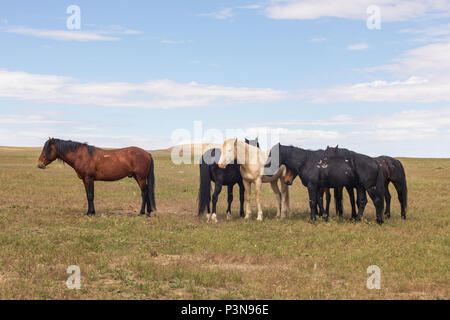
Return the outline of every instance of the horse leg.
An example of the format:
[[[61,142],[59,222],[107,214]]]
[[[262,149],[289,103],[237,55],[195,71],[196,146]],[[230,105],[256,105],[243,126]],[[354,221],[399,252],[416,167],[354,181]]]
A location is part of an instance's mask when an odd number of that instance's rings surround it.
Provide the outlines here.
[[[281,217],[281,208],[282,204],[281,193],[278,187],[277,180],[270,182],[271,186],[271,187],[276,196],[277,202],[277,217]]]
[[[136,180],[141,190],[142,202],[141,209],[139,215],[144,215],[146,206],[147,206],[147,209],[149,209],[148,190],[147,182],[145,178],[139,178],[136,176],[135,175],[135,180]],[[150,213],[148,213],[148,216],[150,216]]]
[[[318,199],[317,204],[319,208],[319,216],[324,218],[323,219],[326,221],[328,221],[328,215],[324,208],[323,203],[323,199],[324,191],[328,196],[329,190],[328,188],[324,188],[322,189],[318,189]]]
[[[227,220],[231,220],[232,216],[231,215],[231,206],[233,199],[233,185],[228,185],[228,199],[227,214]]]
[[[313,186],[308,186],[308,190],[310,207],[311,213],[310,217],[310,221],[313,222],[316,220],[317,206],[317,200],[318,192],[318,188],[317,188]]]
[[[328,218],[329,215],[329,211],[331,198],[331,194],[329,188],[327,188],[328,190],[326,192],[326,200],[325,209],[325,213]]]
[[[93,179],[89,177],[85,177],[83,180],[86,192],[88,204],[88,208],[87,215],[95,215],[94,200],[94,181]]]
[[[316,209],[319,216],[320,217],[322,217],[324,212],[323,207],[323,196],[326,191],[327,188],[320,188],[317,195],[316,205]]]
[[[216,209],[216,205],[218,200],[218,197],[222,189],[222,182],[220,181],[216,181],[215,186],[214,192],[212,198],[212,211],[211,218],[212,222],[217,223]]]
[[[364,211],[365,207],[367,203],[367,198],[366,191],[363,187],[359,186],[358,188],[357,186],[357,197],[358,209],[358,213],[355,218],[356,221],[361,221]]]
[[[240,217],[244,217],[245,216],[244,211],[245,192],[245,190],[244,185],[242,181],[239,181],[238,183],[239,187],[240,203]]]
[[[343,215],[343,188],[341,187],[336,187],[334,190],[335,203],[336,215],[340,217],[344,216]]]
[[[355,197],[353,188],[349,187],[345,187],[349,196],[352,209],[352,211],[351,216],[353,220],[354,218],[355,220],[356,216]]]
[[[261,193],[262,181],[260,177],[255,181],[256,198],[258,214],[257,220],[260,221],[264,220],[263,219],[263,215],[261,203]]]
[[[384,192],[380,192],[380,190],[377,190],[376,187],[370,187],[372,188],[368,188],[367,193],[368,191],[369,195],[373,202],[376,209],[376,220],[379,225],[383,224],[383,217],[384,197]]]
[[[404,191],[401,184],[399,183],[395,183],[394,181],[394,185],[396,189],[398,197],[398,199],[401,205],[401,217],[404,219],[406,219],[406,204]]]
[[[248,180],[243,180],[244,187],[245,191],[245,196],[244,200],[245,204],[245,219],[249,219],[251,215],[250,196],[251,198],[251,182],[246,181]]]
[[[286,213],[288,209],[289,188],[287,184],[285,184],[282,179],[280,179],[281,187],[281,214],[282,218],[284,218],[286,217]]]
[[[391,196],[389,190],[389,183],[386,183],[385,186],[385,192],[384,196],[386,203],[385,214],[386,218],[390,219],[390,212]]]

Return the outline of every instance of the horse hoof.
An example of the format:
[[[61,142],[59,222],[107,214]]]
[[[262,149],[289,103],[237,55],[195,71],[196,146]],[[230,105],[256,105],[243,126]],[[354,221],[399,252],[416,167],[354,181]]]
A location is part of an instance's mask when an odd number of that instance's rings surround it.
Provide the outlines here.
[[[211,220],[211,214],[206,214],[207,222],[208,224]]]
[[[215,213],[213,213],[211,217],[211,219],[213,223],[217,223],[218,222],[217,217]]]
[[[227,220],[231,220],[232,218],[231,214],[229,211],[227,214]]]
[[[150,215],[152,214],[148,213],[145,215],[150,218],[152,216]]]

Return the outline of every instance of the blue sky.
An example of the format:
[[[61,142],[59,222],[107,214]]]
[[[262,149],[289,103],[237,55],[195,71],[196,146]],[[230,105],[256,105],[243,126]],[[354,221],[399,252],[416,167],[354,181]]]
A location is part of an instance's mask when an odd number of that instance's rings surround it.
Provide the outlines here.
[[[175,143],[171,135],[180,128],[193,132],[194,121],[202,121],[203,130],[216,129],[231,135],[233,129],[244,130],[246,135],[262,135],[266,132],[276,133],[282,143],[314,149],[336,144],[371,155],[389,154],[393,156],[450,157],[450,1],[386,0],[361,0],[184,1],[137,1],[120,3],[108,1],[17,1],[0,2],[0,146],[41,146],[49,136],[88,142],[102,147],[120,147],[135,145],[150,149],[169,147]],[[70,15],[65,10],[72,4],[81,9],[81,30],[68,30],[66,22]],[[367,7],[375,4],[380,12],[381,30],[367,28]]]

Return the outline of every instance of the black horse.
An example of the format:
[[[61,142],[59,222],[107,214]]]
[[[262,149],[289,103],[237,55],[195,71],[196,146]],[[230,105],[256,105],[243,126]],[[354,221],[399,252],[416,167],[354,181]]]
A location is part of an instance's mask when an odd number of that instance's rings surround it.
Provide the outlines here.
[[[277,144],[271,149],[267,166],[271,165],[270,161],[278,162],[278,166],[284,164],[286,167],[297,172],[304,186],[308,188],[310,202],[311,216],[311,221],[316,220],[317,203],[322,211],[323,207],[319,200],[321,188],[335,188],[342,187],[357,188],[359,200],[366,198],[365,193],[367,191],[372,199],[376,209],[377,223],[383,224],[384,194],[384,186],[385,179],[383,171],[379,169],[378,163],[371,157],[351,151],[337,148],[333,152],[320,150],[316,151],[305,150],[291,146],[284,146]],[[364,208],[362,205],[363,201],[358,201],[358,213],[356,217],[357,221],[361,220]],[[328,215],[325,213],[324,219],[328,220]]]
[[[331,199],[331,195],[330,188],[320,188],[317,202],[318,210],[318,214],[320,217],[324,214],[329,215],[329,211]],[[336,213],[340,217],[342,217],[343,213],[342,197],[343,197],[342,193],[343,187],[334,188],[334,194]],[[298,175],[296,171],[293,171],[287,168],[284,180],[284,183],[290,186]],[[349,195],[352,208],[352,218],[356,218],[356,211],[354,193],[353,189],[349,187],[345,187]],[[323,201],[324,193],[326,196],[326,206],[327,207],[323,208]]]
[[[207,214],[208,222],[211,218],[214,222],[217,222],[216,211],[216,204],[223,185],[228,186],[228,197],[227,218],[231,219],[231,206],[233,199],[233,188],[236,183],[239,185],[240,203],[240,216],[244,218],[244,194],[245,190],[240,171],[240,165],[236,163],[230,164],[224,169],[219,168],[217,164],[221,155],[221,148],[214,148],[206,151],[202,156],[200,166],[200,182],[198,208],[198,215],[202,216],[207,209],[208,216]],[[259,147],[258,137],[254,140],[245,139],[246,143]],[[215,184],[214,192],[212,198],[212,215],[210,206],[211,200],[211,182],[212,180]]]
[[[391,197],[388,186],[391,181],[393,183],[397,192],[399,201],[401,206],[401,215],[403,219],[406,219],[407,203],[407,187],[405,171],[403,166],[400,161],[391,157],[387,156],[381,156],[375,158],[384,172],[386,178],[385,181],[385,197],[386,205],[385,214],[387,218],[390,218],[390,207]]]
[[[391,197],[388,186],[391,181],[393,183],[397,192],[399,201],[401,206],[401,215],[403,219],[406,219],[407,203],[407,189],[406,176],[404,168],[401,162],[394,158],[387,156],[380,156],[375,158],[374,158],[378,163],[381,169],[384,173],[385,179],[385,193],[384,198],[386,203],[385,206],[385,214],[386,218],[390,218],[390,209]],[[338,147],[333,148],[327,147],[326,152],[336,152],[338,149]],[[363,201],[362,205],[365,206],[367,202],[366,196],[362,199],[356,201]],[[352,205],[352,209],[355,205],[354,198],[350,197],[350,201]],[[342,194],[341,197],[336,199],[337,202],[342,202]],[[353,193],[353,190],[347,189],[349,193]],[[346,150],[345,148],[340,150]],[[353,215],[353,209],[352,211],[352,217]],[[328,207],[328,201],[327,204]]]

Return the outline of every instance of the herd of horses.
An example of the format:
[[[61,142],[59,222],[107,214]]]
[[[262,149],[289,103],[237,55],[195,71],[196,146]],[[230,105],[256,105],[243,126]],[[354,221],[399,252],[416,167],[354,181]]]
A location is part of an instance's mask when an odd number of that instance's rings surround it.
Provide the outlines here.
[[[233,200],[233,186],[238,183],[240,199],[240,216],[248,219],[251,215],[250,199],[252,184],[256,188],[257,220],[263,220],[261,200],[261,185],[269,182],[277,200],[277,217],[285,217],[289,206],[289,187],[297,176],[308,191],[311,216],[309,220],[314,221],[317,214],[328,221],[331,196],[330,190],[334,189],[335,204],[337,216],[343,217],[343,188],[348,192],[352,209],[352,218],[357,221],[361,220],[367,201],[367,193],[373,202],[376,210],[376,219],[379,224],[383,224],[383,210],[386,217],[390,218],[390,195],[388,185],[392,182],[396,189],[401,207],[401,215],[405,220],[407,207],[407,186],[404,168],[399,160],[386,156],[374,158],[339,147],[313,151],[279,144],[273,146],[268,153],[260,149],[258,139],[241,141],[235,138],[226,140],[221,147],[208,150],[202,155],[200,165],[200,182],[198,204],[198,215],[202,216],[207,211],[207,221],[217,222],[217,201],[223,186],[228,187],[228,197],[227,218],[231,218],[231,204]],[[141,189],[142,201],[140,215],[149,215],[156,210],[154,163],[152,155],[143,149],[134,147],[112,150],[106,150],[74,141],[50,138],[46,141],[38,161],[38,167],[44,169],[55,160],[60,160],[72,167],[84,184],[88,203],[87,215],[95,215],[94,198],[94,181],[114,181],[127,177],[134,178]],[[211,198],[211,182],[215,184],[214,191]],[[322,200],[326,194],[325,208]]]

